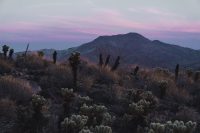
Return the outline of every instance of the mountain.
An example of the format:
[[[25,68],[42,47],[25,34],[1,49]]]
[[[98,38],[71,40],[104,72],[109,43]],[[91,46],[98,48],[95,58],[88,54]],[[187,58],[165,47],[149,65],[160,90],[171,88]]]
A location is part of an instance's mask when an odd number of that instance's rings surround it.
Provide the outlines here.
[[[137,64],[146,67],[161,67],[174,68],[174,66],[178,63],[183,67],[185,67],[200,68],[200,51],[175,45],[165,43],[158,40],[153,40],[153,41],[137,33],[127,33],[129,34],[124,34],[109,36],[101,36],[90,42],[82,45],[78,47],[62,51],[58,51],[59,59],[62,60],[67,59],[67,58],[70,54],[73,51],[77,51],[81,53],[82,57],[87,58],[92,61],[97,62],[98,60],[98,56],[101,52],[102,53],[105,59],[108,54],[110,54],[113,60],[118,56],[122,57],[121,58],[121,64]]]

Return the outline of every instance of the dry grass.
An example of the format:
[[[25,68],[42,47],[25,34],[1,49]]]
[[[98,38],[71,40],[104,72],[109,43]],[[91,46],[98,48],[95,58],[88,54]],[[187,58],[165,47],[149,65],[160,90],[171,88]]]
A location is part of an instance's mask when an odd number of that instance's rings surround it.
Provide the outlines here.
[[[26,57],[20,56],[17,57],[16,62],[16,66],[21,68],[34,69],[32,70],[37,69],[43,69],[47,67],[50,63],[48,61],[41,58],[37,58],[39,57],[36,55],[27,55]]]
[[[0,68],[0,74],[6,73],[10,73],[12,71],[13,67],[13,66],[9,61],[2,59],[0,59],[0,66],[1,70]]]
[[[11,76],[4,76],[0,78],[0,98],[9,98],[15,101],[19,102],[28,101],[31,97],[33,93],[33,92],[32,88],[33,89],[28,82],[21,79],[18,79]]]

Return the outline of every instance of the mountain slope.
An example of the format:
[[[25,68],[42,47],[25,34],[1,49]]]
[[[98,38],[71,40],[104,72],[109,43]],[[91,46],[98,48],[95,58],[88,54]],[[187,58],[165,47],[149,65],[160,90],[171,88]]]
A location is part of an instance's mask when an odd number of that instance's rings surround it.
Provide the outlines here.
[[[101,36],[91,42],[84,44],[69,51],[69,50],[64,52],[63,56],[59,56],[61,60],[66,59],[71,51],[79,51],[83,57],[87,58],[92,61],[97,62],[99,53],[100,53],[104,54],[103,55],[105,59],[108,54],[110,54],[112,58],[113,61],[118,55],[122,57],[121,63],[126,64],[136,64],[141,65],[147,67],[161,67],[174,68],[174,66],[178,63],[184,67],[196,67],[194,68],[200,67],[200,51],[169,44],[156,40],[152,41],[139,34],[135,33],[127,33],[129,34],[124,34],[109,36]]]

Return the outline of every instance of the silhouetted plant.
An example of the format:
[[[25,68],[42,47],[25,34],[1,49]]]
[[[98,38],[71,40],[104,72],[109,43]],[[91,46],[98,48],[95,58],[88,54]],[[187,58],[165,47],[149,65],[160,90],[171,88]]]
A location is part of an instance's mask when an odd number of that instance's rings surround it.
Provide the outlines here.
[[[7,53],[9,49],[9,46],[5,45],[4,46],[3,44],[2,49],[4,56],[5,59],[7,57]]]
[[[68,60],[69,60],[70,65],[72,69],[73,75],[73,79],[74,89],[78,88],[77,87],[77,76],[78,66],[80,63],[80,53],[76,52],[72,53]]]
[[[179,71],[179,64],[177,64],[175,70],[175,81],[179,80],[178,79]]]
[[[162,97],[163,99],[166,94],[168,83],[168,82],[164,80],[160,80],[162,81],[159,81],[160,95],[161,100],[162,99]]]
[[[196,82],[199,80],[200,76],[200,71],[197,71],[196,73],[195,71],[194,80]]]
[[[114,71],[117,69],[120,63],[119,60],[120,62],[120,56],[118,56],[111,70]]]
[[[103,58],[101,53],[100,52],[99,59],[99,66],[102,66],[103,64]]]
[[[134,70],[134,71],[133,75],[136,76],[137,76],[137,74],[139,70],[139,66],[136,66]]]
[[[9,54],[9,59],[13,59],[14,49],[10,49]]]
[[[57,58],[57,53],[58,52],[54,51],[53,56],[53,63],[56,64]]]
[[[105,65],[106,67],[109,63],[110,59],[110,55],[109,54],[106,58]]]
[[[29,44],[28,43],[24,54],[25,58],[26,56],[29,48]]]

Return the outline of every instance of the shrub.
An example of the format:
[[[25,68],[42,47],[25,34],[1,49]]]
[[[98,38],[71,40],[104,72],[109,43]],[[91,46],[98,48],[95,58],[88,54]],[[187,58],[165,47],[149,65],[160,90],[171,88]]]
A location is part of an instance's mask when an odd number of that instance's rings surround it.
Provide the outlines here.
[[[174,122],[169,121],[164,124],[158,123],[152,123],[150,124],[150,128],[149,133],[194,133],[196,126],[197,125],[196,122],[192,122],[190,121],[186,123],[185,123],[182,121],[177,121],[177,120]]]
[[[37,58],[39,57],[35,55],[31,55],[23,56],[19,55],[18,57],[17,55],[16,62],[16,66],[22,68],[32,70],[45,69],[49,64],[47,61],[42,59],[43,58]]]
[[[33,89],[29,83],[27,81],[20,79],[15,78],[11,76],[4,76],[0,78],[0,98],[5,98],[7,97],[18,102],[24,102],[30,100],[33,93]]]
[[[1,70],[0,68],[0,74],[9,73],[12,71],[13,67],[13,65],[9,62],[6,60],[0,59],[0,66]]]
[[[87,123],[88,117],[83,115],[72,115],[72,116],[65,118],[64,121],[61,122],[61,125],[64,132],[69,133],[77,133],[83,129]]]

